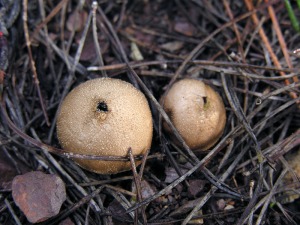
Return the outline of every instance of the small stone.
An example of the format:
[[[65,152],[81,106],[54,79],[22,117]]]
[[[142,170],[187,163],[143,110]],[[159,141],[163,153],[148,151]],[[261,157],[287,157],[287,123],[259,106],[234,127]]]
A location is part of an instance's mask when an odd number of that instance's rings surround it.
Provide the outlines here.
[[[35,171],[20,175],[15,177],[12,183],[12,195],[16,205],[20,208],[27,218],[29,222],[34,223],[41,222],[46,220],[58,214],[62,204],[66,199],[66,192],[65,185],[61,179],[61,178],[56,175],[50,174],[45,174],[39,171]]]
[[[223,211],[226,206],[226,203],[224,199],[220,199],[216,201],[217,210],[219,211]]]
[[[233,205],[229,205],[229,204],[225,206],[224,210],[226,211],[227,210],[231,210],[235,208]]]
[[[200,224],[204,224],[204,219],[203,218],[199,218],[197,219],[193,219],[188,222],[188,224],[194,224],[192,225]],[[200,210],[196,212],[195,215],[196,216],[203,216],[202,210]]]

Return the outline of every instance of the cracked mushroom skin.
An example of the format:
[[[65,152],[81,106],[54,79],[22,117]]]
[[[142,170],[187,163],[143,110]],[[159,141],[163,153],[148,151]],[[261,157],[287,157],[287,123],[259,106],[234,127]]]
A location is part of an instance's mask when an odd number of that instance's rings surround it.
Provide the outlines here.
[[[161,102],[165,111],[180,134],[188,146],[195,151],[203,151],[207,150],[215,144],[222,135],[226,122],[226,111],[222,100],[218,93],[214,91],[211,87],[198,80],[192,79],[183,79],[173,84],[173,85],[166,95],[162,97]],[[171,133],[172,132],[166,123],[164,121],[163,126],[167,132]]]
[[[118,79],[106,78],[99,78],[84,82],[72,90],[63,101],[57,119],[57,136],[62,147],[68,152],[90,155],[105,156],[127,156],[128,150],[131,147],[133,155],[143,155],[151,146],[153,129],[151,112],[147,100],[142,92],[138,90],[129,83]],[[77,164],[86,169],[101,174],[112,174],[132,169],[129,161],[111,161],[78,159],[73,159]],[[140,160],[135,163],[140,165]]]

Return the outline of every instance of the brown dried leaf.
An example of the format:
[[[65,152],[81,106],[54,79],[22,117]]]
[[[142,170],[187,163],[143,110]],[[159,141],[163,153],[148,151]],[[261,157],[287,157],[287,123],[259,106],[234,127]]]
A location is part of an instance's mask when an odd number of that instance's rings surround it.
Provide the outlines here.
[[[112,213],[113,217],[117,217],[124,218],[124,220],[129,220],[130,222],[131,218],[128,214],[125,213],[126,211],[122,205],[116,200],[115,199],[109,204],[108,209],[108,210]]]
[[[78,32],[82,30],[83,30],[85,24],[87,19],[88,15],[86,11],[82,11],[76,10],[72,12],[73,13],[69,15],[66,25],[67,29],[71,32],[73,31]]]
[[[165,171],[166,175],[165,182],[167,183],[171,183],[175,180],[179,178],[179,176],[175,169],[172,167],[167,167]],[[185,169],[181,169],[182,174],[186,173],[189,170]]]
[[[157,191],[156,187],[150,184],[145,180],[142,180],[141,183],[141,194],[143,199],[149,198],[150,197],[154,195]]]
[[[156,193],[157,190],[156,187],[150,184],[145,180],[142,180],[141,183],[141,193],[142,199],[144,199],[148,198],[152,196]],[[137,192],[135,182],[132,182],[132,192],[135,193]]]
[[[194,180],[189,181],[190,186],[189,186],[188,190],[188,194],[192,197],[197,197],[200,192],[202,192],[203,189],[206,183],[206,181],[198,179]]]
[[[80,61],[88,62],[91,63],[95,60],[97,56],[94,40],[92,34],[89,34],[86,39],[83,47],[82,52],[80,56]],[[99,36],[98,35],[98,39],[100,46],[101,50],[101,54],[103,54],[107,51],[108,45],[109,45],[107,41],[103,39],[104,40],[100,39],[103,37]]]
[[[195,32],[196,34],[196,30],[195,28],[192,24],[186,21],[177,21],[176,23],[175,21],[174,30],[177,32],[183,34],[187,36],[194,36]]]

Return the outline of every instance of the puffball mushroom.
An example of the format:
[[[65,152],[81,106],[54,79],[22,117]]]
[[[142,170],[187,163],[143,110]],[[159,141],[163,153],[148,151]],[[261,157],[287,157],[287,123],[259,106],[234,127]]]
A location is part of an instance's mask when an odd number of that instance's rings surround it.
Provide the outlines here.
[[[66,97],[62,103],[57,119],[57,136],[62,147],[69,152],[89,155],[106,156],[127,156],[128,150],[131,147],[133,155],[142,155],[149,149],[151,145],[153,129],[151,112],[147,101],[143,93],[138,90],[129,83],[118,79],[104,78],[99,78],[84,82],[71,91]],[[129,161],[111,161],[78,159],[74,159],[75,162],[85,169],[102,174],[112,174],[132,169]],[[137,164],[141,164],[138,160]]]
[[[186,143],[191,149],[196,151],[200,150],[203,151],[208,149],[216,143],[223,133],[226,122],[226,111],[222,100],[218,93],[214,91],[211,87],[198,80],[192,79],[184,79],[175,83],[170,89],[166,96],[162,97],[161,102],[165,111],[176,128]],[[165,122],[163,125],[166,131],[172,133],[169,127]]]
[[[300,177],[300,149],[294,151],[286,156],[286,159],[289,166],[293,171],[294,175],[289,171],[287,172],[281,181],[280,185],[281,187],[285,187],[289,185],[293,185],[289,188],[283,192],[279,199],[282,204],[294,202],[296,200],[300,198],[300,193],[299,195],[300,188],[300,184],[297,179],[297,177]]]

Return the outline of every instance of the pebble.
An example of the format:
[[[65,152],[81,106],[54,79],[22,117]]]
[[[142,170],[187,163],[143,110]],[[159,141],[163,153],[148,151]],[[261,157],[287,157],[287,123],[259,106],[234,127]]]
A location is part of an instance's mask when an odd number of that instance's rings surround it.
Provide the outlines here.
[[[65,185],[61,178],[56,175],[52,174],[46,174],[39,171],[35,171],[24,174],[16,176],[13,180],[12,185],[12,195],[14,200],[16,204],[21,210],[27,218],[29,222],[34,223],[41,222],[46,220],[58,214],[60,210],[61,206],[66,199],[66,190]]]

